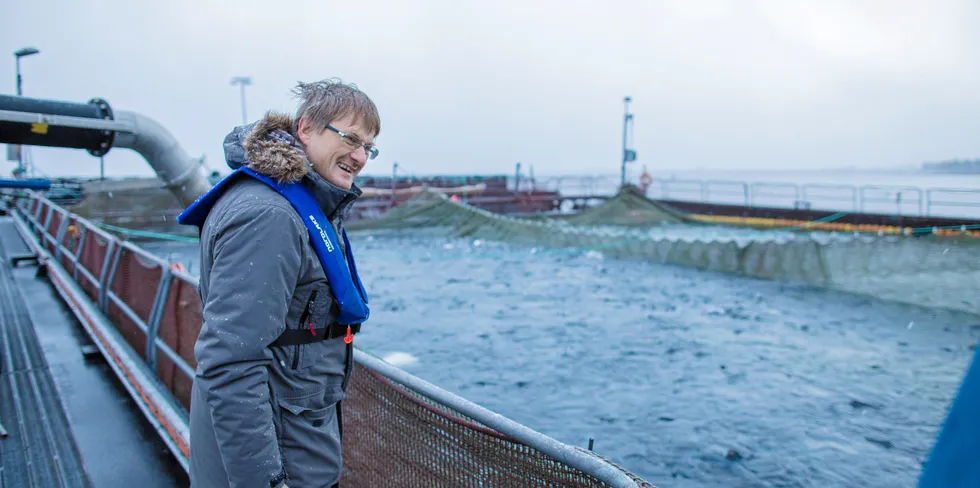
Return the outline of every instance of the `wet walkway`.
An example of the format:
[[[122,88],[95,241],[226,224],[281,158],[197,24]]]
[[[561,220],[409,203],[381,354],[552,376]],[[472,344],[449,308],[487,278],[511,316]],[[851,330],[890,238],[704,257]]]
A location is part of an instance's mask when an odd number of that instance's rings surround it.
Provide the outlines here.
[[[0,377],[0,419],[8,434],[0,440],[0,471],[4,486],[31,487],[78,487],[91,486],[72,436],[66,414],[62,407],[53,378],[45,360],[23,297],[15,282],[10,262],[12,256],[29,252],[26,246],[12,238],[11,232],[16,232],[7,220],[0,228],[3,263],[0,267]]]
[[[11,219],[0,216],[0,382],[0,419],[8,435],[0,438],[0,487],[86,487],[139,486],[143,488],[187,486],[186,476],[148,425],[97,352],[91,354],[86,337],[46,280],[34,277],[38,267],[25,263],[11,267],[10,257],[29,254],[29,250],[18,234]]]

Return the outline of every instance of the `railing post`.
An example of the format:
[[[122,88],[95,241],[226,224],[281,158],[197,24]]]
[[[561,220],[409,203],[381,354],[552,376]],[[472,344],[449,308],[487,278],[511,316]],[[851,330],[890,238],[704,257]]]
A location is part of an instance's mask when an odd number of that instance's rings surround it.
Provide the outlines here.
[[[37,225],[36,220],[36,211],[37,213],[36,205],[38,202],[36,198],[32,193],[28,193],[28,203],[26,203],[24,208],[23,213],[28,224],[29,230],[35,230]]]
[[[48,228],[52,219],[52,216],[54,211],[51,205],[48,205],[48,211],[45,217],[44,223],[41,226],[40,233],[41,231],[42,248],[46,245],[48,237],[50,234]],[[44,203],[42,199],[42,205]]]
[[[156,340],[164,311],[169,295],[173,275],[169,267],[163,267],[163,270],[150,314],[147,321],[147,340],[145,356],[148,366],[155,371],[156,365],[156,357],[157,353]]]
[[[80,241],[78,246],[74,253],[75,262],[75,266],[73,267],[72,276],[74,281],[78,282],[78,270],[81,265],[80,262],[80,257],[84,249],[84,246],[87,239],[88,228],[83,225],[82,226],[78,226],[79,230],[79,237]]]
[[[37,228],[40,224],[39,220],[42,209],[44,205],[41,199],[35,195],[34,198],[37,205],[32,214],[32,219],[35,226],[35,231],[37,231]]]
[[[55,251],[54,255],[55,261],[60,262],[60,258],[62,253],[63,242],[69,223],[70,219],[66,218],[67,212],[61,214],[59,226],[55,240]]]
[[[108,314],[108,294],[107,289],[111,284],[115,275],[117,265],[121,255],[121,247],[115,238],[109,240],[106,256],[100,275],[98,304],[100,309],[103,313]]]

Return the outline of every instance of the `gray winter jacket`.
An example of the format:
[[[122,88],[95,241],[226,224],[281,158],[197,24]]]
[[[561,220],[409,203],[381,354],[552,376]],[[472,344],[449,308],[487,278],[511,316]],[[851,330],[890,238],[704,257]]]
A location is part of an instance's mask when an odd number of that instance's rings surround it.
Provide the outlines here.
[[[272,343],[288,328],[329,327],[339,310],[300,216],[283,197],[263,183],[244,177],[229,187],[212,208],[202,228],[200,285],[203,308],[203,326],[194,350],[197,363],[190,408],[190,477],[193,488],[251,487],[266,488],[279,485],[285,478],[290,488],[327,487],[338,482],[342,469],[339,410],[353,366],[351,348],[339,338],[298,346],[279,346]],[[233,169],[243,164],[278,181],[300,181],[310,187],[323,211],[339,233],[342,216],[361,192],[355,187],[350,191],[335,187],[310,169],[304,154],[290,135],[292,121],[289,116],[270,113],[254,125],[236,128],[225,140],[226,160]]]

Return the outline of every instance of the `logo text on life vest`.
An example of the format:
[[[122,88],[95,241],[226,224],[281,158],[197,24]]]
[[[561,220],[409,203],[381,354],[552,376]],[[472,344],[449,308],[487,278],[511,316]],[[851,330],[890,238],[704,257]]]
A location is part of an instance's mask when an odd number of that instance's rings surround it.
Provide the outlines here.
[[[313,224],[319,232],[321,238],[325,244],[328,252],[333,252],[334,248],[331,242],[328,238],[324,230],[322,229],[313,215],[308,215],[309,220],[313,222]]]

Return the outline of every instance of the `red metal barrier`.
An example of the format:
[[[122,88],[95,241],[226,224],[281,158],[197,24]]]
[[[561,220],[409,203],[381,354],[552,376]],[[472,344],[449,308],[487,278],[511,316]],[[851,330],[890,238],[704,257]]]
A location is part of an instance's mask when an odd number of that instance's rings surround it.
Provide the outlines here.
[[[194,355],[194,346],[202,325],[202,306],[198,292],[194,285],[181,279],[176,279],[171,282],[169,295],[164,307],[159,331],[159,335],[169,347],[188,363],[191,368],[196,368],[197,364]],[[188,377],[181,372],[171,360],[164,355],[158,355],[157,375],[185,408],[190,409],[190,395],[193,378]]]
[[[145,360],[146,345],[147,341],[145,328],[145,324],[149,321],[156,294],[156,287],[162,276],[162,269],[158,264],[142,260],[140,256],[129,248],[123,247],[118,255],[114,272],[110,270],[109,290],[127,307],[134,313],[135,317],[126,311],[124,307],[112,299],[107,301],[108,308],[107,315],[133,349]],[[142,328],[139,321],[143,322]]]
[[[79,284],[89,298],[98,304],[100,294],[98,289],[99,281],[103,267],[106,263],[106,259],[110,241],[98,233],[86,227],[84,233],[81,253],[79,254],[78,261],[80,267],[85,269],[89,274],[79,273]]]

